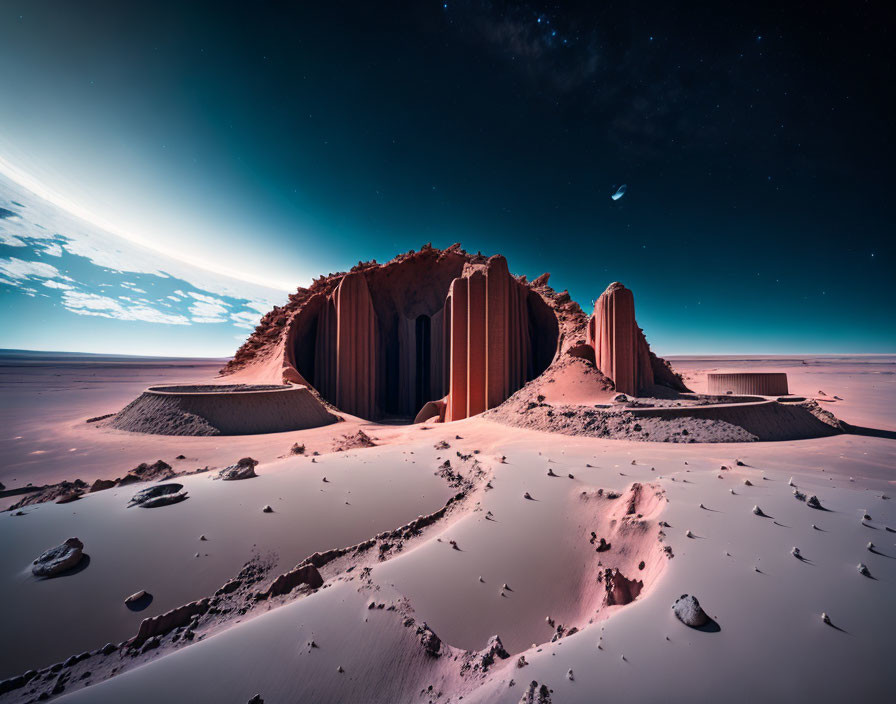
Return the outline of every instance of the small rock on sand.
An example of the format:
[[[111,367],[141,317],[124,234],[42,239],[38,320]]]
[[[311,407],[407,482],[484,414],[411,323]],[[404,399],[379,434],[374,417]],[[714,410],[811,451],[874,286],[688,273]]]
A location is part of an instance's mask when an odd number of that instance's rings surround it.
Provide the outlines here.
[[[673,603],[672,608],[675,615],[681,622],[690,627],[694,628],[698,628],[705,625],[710,619],[700,605],[696,597],[684,594]]]
[[[64,543],[46,551],[33,561],[32,572],[35,576],[50,577],[70,569],[78,565],[83,557],[83,543],[77,538],[73,537],[67,539]]]
[[[236,464],[223,469],[218,473],[217,478],[225,481],[240,480],[256,477],[255,467],[258,465],[258,461],[250,457],[241,458]]]
[[[137,492],[128,503],[128,507],[139,506],[143,508],[151,508],[169,505],[185,500],[187,497],[187,492],[183,491],[183,485],[176,483],[170,483],[152,486]]]
[[[754,505],[752,509],[752,513],[755,515],[760,516],[765,516],[764,512],[762,510],[758,505]]]
[[[275,510],[269,505],[265,505],[262,510],[265,513],[271,513]]]
[[[141,590],[132,594],[125,599],[125,604],[132,604],[137,602],[143,599],[147,596],[147,592],[145,590]]]
[[[867,577],[871,577],[870,572],[867,567],[867,566],[862,563],[860,563],[857,567],[858,572],[862,575]]]
[[[807,501],[807,505],[812,508],[817,509],[823,509],[817,496],[813,495]]]

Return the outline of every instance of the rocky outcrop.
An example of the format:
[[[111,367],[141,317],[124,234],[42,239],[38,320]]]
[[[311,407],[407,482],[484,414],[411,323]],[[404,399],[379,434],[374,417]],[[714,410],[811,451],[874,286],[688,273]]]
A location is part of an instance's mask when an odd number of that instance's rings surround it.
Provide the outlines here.
[[[668,363],[652,353],[642,330],[638,327],[635,316],[633,293],[619,282],[613,282],[596,301],[593,317],[589,324],[589,341],[594,350],[595,364],[604,375],[613,381],[616,390],[624,394],[634,395],[656,384],[682,391],[687,390],[679,376],[673,371]]]
[[[216,478],[226,481],[241,480],[256,477],[255,468],[259,462],[250,457],[241,458],[236,464],[220,470]]]
[[[498,406],[527,381],[542,371],[553,358],[556,351],[557,323],[543,299],[510,275],[504,257],[494,255],[484,264],[467,264],[462,276],[452,282],[445,308],[447,313],[445,339],[450,340],[450,386],[447,401],[446,420],[459,420]],[[543,330],[544,337],[531,335],[532,330]]]
[[[253,383],[293,383],[307,385],[324,400],[341,410],[374,420],[386,417],[457,420],[494,408],[562,358],[579,357],[596,373],[612,369],[618,388],[657,383],[684,390],[680,380],[665,362],[652,354],[635,322],[631,292],[616,284],[624,292],[608,301],[603,326],[588,332],[588,318],[566,291],[556,292],[548,285],[548,273],[531,281],[510,275],[505,257],[466,254],[457,244],[441,251],[426,244],[420,251],[404,253],[387,263],[361,262],[350,271],[323,276],[289,297],[289,303],[266,314],[254,332],[221,373]],[[591,350],[596,341],[607,352],[596,368]],[[619,319],[608,316],[619,308]]]
[[[81,561],[83,557],[83,543],[77,538],[73,537],[67,539],[64,543],[46,551],[32,562],[32,574],[39,577],[51,577],[76,567]]]
[[[132,641],[136,647],[153,637],[163,635],[176,628],[188,625],[193,616],[207,613],[209,606],[209,598],[188,603],[157,616],[144,619],[137,634]]]
[[[267,590],[260,594],[258,598],[267,598],[277,596],[288,593],[297,587],[304,584],[313,589],[317,589],[323,585],[323,579],[318,570],[313,564],[303,564],[290,571],[278,576]]]
[[[594,349],[596,365],[604,375],[613,380],[616,390],[623,393],[634,395],[641,389],[654,384],[654,378],[647,344],[636,323],[633,293],[618,282],[613,282],[596,301],[593,317],[590,325],[591,343]]]

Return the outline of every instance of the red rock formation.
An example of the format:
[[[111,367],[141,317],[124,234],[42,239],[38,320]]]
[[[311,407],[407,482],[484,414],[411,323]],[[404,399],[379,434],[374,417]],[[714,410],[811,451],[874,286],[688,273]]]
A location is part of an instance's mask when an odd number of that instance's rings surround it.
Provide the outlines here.
[[[367,418],[413,417],[427,406],[424,416],[458,420],[496,406],[569,352],[591,364],[588,343],[607,352],[597,365],[606,375],[616,375],[616,389],[637,393],[636,386],[654,383],[685,389],[667,363],[653,355],[635,321],[631,293],[616,283],[600,298],[607,312],[596,315],[589,333],[587,317],[566,291],[557,293],[548,286],[548,273],[530,282],[510,275],[505,258],[469,254],[454,245],[442,251],[428,246],[399,256],[385,265],[362,261],[348,273],[329,274],[291,296],[287,305],[270,311],[222,372],[241,381],[303,383],[341,410]],[[614,285],[623,292],[612,295]]]
[[[619,283],[614,281],[597,300],[591,326],[592,342],[595,352],[596,365],[604,375],[613,380],[616,390],[623,393],[634,395],[641,389],[654,383],[647,344],[641,335],[635,319],[634,301],[632,292]]]
[[[551,333],[551,325],[544,325],[551,347],[540,346],[530,333],[530,329],[540,329],[539,321],[533,320],[532,308],[547,307],[540,296],[510,276],[505,258],[493,255],[485,264],[469,264],[461,277],[452,282],[446,309],[450,311],[448,336],[451,340],[451,379],[446,420],[459,420],[482,412],[498,405],[535,375],[536,366],[541,371],[554,356],[556,335]]]
[[[287,306],[272,311],[223,372],[260,380],[279,373],[280,380],[313,386],[321,396],[343,411],[371,419],[387,416],[412,417],[431,401],[446,398],[446,417],[459,420],[499,404],[548,365],[556,352],[558,332],[557,319],[544,298],[522,279],[511,277],[504,258],[467,254],[455,245],[443,251],[428,247],[399,257],[387,264],[361,263],[350,272],[317,279],[310,289],[300,289]]]

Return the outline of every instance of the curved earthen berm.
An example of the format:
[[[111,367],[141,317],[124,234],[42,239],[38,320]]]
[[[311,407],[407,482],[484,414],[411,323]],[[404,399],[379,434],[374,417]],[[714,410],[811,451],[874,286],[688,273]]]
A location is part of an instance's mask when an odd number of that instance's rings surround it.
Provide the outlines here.
[[[229,435],[273,433],[317,427],[336,422],[338,418],[328,411],[304,385],[206,385],[202,386],[172,386],[150,387],[111,421],[111,427],[121,430],[167,435]]]

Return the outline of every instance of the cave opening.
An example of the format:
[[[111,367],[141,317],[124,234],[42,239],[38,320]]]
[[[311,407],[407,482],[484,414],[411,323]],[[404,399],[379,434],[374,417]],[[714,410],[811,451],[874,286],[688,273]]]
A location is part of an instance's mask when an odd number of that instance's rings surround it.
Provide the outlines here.
[[[415,381],[415,408],[419,409],[430,400],[431,386],[431,319],[429,315],[421,314],[416,318],[415,333],[416,350],[415,357],[416,366]]]

